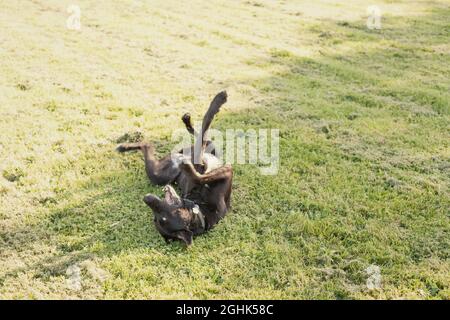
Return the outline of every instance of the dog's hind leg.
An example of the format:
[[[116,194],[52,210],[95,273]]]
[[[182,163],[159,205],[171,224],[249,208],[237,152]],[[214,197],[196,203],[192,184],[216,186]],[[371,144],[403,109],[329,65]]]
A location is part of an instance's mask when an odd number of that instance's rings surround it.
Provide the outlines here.
[[[206,133],[210,126],[215,116],[219,111],[221,107],[227,100],[227,92],[223,91],[218,93],[211,102],[209,107],[203,119],[202,124],[201,132],[197,133],[196,138],[195,144],[194,153],[192,157],[192,162],[196,165],[201,165],[203,162],[203,154],[206,147],[207,140]]]
[[[174,163],[174,161],[170,155],[167,156],[159,160],[155,158],[154,154],[154,150],[152,145],[148,143],[129,143],[125,144],[121,144],[116,150],[120,152],[125,152],[135,150],[141,150],[144,156],[145,168],[147,175],[152,183],[159,185],[165,185],[172,182],[177,178],[181,171],[179,167],[178,163]]]
[[[198,137],[198,133],[194,128],[191,120],[191,116],[189,113],[185,113],[182,118],[182,120],[186,127],[187,131],[191,134],[197,139]],[[205,142],[205,152],[210,153],[214,155],[216,154],[215,150],[215,146],[211,140],[207,139]],[[179,152],[182,153],[182,152],[183,151]]]
[[[136,143],[124,143],[119,145],[116,149],[116,151],[120,152],[120,153],[132,151],[141,149],[141,148],[144,143],[143,142],[140,142]]]

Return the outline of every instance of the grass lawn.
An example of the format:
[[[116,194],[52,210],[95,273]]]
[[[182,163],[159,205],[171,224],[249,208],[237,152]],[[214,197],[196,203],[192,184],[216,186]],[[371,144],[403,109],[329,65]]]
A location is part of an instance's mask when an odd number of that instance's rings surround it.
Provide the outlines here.
[[[162,298],[355,299],[450,299],[450,0],[423,1],[291,1],[283,0],[97,1],[35,0],[1,2],[0,20],[0,298],[66,299],[77,298],[158,299]],[[199,121],[214,94],[226,88],[230,99],[214,121],[214,129],[278,128],[280,132],[280,169],[276,176],[263,176],[255,165],[235,165],[231,213],[212,231],[195,239],[189,250],[178,243],[166,244],[153,226],[152,213],[142,200],[146,193],[162,194],[161,188],[148,183],[140,153],[121,155],[113,151],[122,136],[139,132],[155,145],[161,155],[172,149],[171,132],[183,127],[180,117],[187,110]],[[382,12],[382,29],[373,31],[366,26],[368,4],[378,5]],[[67,30],[68,6],[74,2],[81,7],[81,30]],[[380,269],[381,287],[369,289],[370,266]],[[80,270],[81,288],[69,285],[73,268]]]

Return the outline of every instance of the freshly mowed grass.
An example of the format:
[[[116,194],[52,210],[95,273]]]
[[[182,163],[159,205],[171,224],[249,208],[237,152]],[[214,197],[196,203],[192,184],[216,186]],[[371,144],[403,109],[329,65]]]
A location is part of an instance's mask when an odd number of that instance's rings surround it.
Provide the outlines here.
[[[78,32],[65,29],[69,1],[35,1],[24,5],[11,1],[2,3],[0,17],[0,298],[298,298],[317,299],[450,298],[449,230],[450,188],[450,1],[377,1],[383,13],[382,30],[370,30],[365,26],[367,1],[210,1],[109,1],[80,1],[82,29]],[[280,170],[276,176],[261,176],[256,166],[236,164],[231,212],[212,232],[196,238],[189,250],[177,243],[167,245],[153,227],[151,212],[141,200],[146,193],[162,193],[159,187],[152,186],[145,176],[142,158],[139,154],[118,155],[113,149],[122,135],[139,132],[164,155],[174,144],[169,140],[174,129],[183,128],[179,117],[188,110],[199,121],[214,93],[227,88],[230,99],[214,122],[214,129],[280,128]],[[381,268],[382,288],[369,291],[367,268],[373,264]],[[73,290],[68,284],[67,268],[77,264],[81,270],[82,290]]]

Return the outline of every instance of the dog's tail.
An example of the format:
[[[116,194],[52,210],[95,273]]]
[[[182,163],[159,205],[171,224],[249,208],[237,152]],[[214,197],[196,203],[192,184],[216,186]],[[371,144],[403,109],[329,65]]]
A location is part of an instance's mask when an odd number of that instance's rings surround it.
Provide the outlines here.
[[[141,142],[137,142],[139,143],[124,143],[119,145],[116,149],[116,151],[121,153],[130,151],[137,150],[141,149],[144,144]]]
[[[222,91],[216,95],[210,104],[209,108],[205,114],[203,119],[201,131],[196,135],[196,139],[194,149],[193,159],[193,163],[198,165],[202,164],[203,155],[206,144],[206,133],[210,126],[213,120],[215,115],[220,111],[221,106],[227,102],[227,95],[226,91]]]

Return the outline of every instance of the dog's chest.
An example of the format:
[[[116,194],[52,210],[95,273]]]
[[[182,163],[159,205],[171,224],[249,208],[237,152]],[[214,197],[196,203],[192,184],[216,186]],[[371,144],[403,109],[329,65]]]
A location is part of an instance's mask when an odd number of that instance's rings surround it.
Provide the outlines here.
[[[209,153],[205,153],[203,156],[203,160],[204,160],[206,166],[206,170],[205,173],[207,173],[218,168],[222,166],[223,164],[222,160],[213,155]]]

